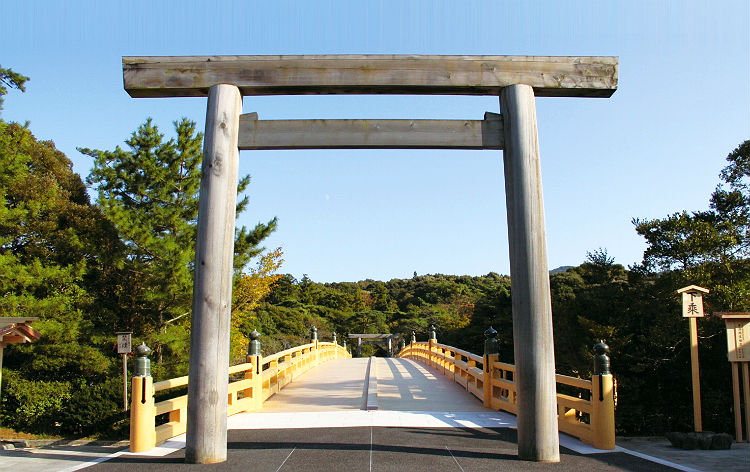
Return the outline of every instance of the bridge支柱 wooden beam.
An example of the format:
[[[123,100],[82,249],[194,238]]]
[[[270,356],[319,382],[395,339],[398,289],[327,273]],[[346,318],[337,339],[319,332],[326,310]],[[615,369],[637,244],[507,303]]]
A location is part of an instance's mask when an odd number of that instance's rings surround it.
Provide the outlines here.
[[[617,88],[619,58],[606,56],[458,56],[432,55],[290,55],[286,56],[170,56],[122,57],[124,88],[134,98],[153,97],[206,96],[210,87],[219,84],[232,84],[238,87],[243,95],[365,94],[417,94],[498,95],[505,86],[525,83],[533,88],[535,96],[590,97],[610,97]]]
[[[493,149],[498,150],[503,148],[502,116],[498,114],[487,113],[484,120],[376,120],[354,119],[324,120],[258,120],[255,113],[240,116],[240,132],[238,145],[240,150],[305,149]]]

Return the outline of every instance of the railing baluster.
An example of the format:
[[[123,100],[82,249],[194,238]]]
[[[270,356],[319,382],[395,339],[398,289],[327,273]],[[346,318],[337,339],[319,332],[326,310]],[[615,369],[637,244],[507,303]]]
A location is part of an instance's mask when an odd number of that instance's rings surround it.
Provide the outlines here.
[[[441,365],[446,376],[451,369],[454,380],[481,399],[486,407],[516,414],[518,395],[515,384],[515,366],[499,361],[496,336],[497,332],[490,328],[486,333],[485,353],[483,357],[446,345],[438,344],[436,339],[430,339],[426,342],[416,342],[413,336],[410,344],[404,347],[399,357],[413,359],[440,370]],[[558,424],[560,431],[570,434],[599,449],[614,449],[614,394],[613,379],[607,368],[606,372],[597,373],[589,380],[556,374],[556,383],[582,390],[592,400],[587,400],[557,393]],[[481,371],[476,367],[477,363],[482,363],[483,367]],[[589,418],[589,423],[584,422],[586,414]],[[600,392],[603,400],[599,401]]]
[[[229,383],[227,403],[231,414],[260,409],[265,399],[278,392],[298,375],[325,361],[339,358],[352,358],[344,348],[333,343],[314,342],[309,344],[286,350],[263,359],[260,353],[259,333],[255,330],[251,335],[251,340],[245,364],[229,367],[229,375],[242,374],[242,380]],[[145,452],[173,437],[186,432],[186,414],[187,395],[167,400],[154,404],[154,392],[162,391],[188,385],[188,377],[175,378],[156,383],[152,382],[146,356],[137,360],[137,367],[149,375],[140,377],[137,370],[132,382],[133,395],[131,399],[131,452]],[[155,417],[167,413],[169,423],[155,427]],[[243,398],[238,398],[241,391]]]

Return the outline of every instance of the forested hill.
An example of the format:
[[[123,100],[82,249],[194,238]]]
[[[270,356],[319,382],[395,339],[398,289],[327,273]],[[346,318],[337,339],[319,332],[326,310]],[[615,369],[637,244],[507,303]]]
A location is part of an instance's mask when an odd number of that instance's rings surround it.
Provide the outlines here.
[[[500,319],[488,304],[498,293],[509,295],[510,282],[508,277],[491,273],[480,277],[444,275],[430,275],[416,276],[410,279],[394,279],[386,282],[370,280],[356,282],[316,283],[305,276],[299,281],[290,275],[283,276],[273,285],[270,294],[255,310],[257,319],[247,321],[264,334],[265,345],[271,343],[270,351],[284,346],[272,345],[288,335],[308,336],[310,325],[317,324],[320,338],[329,340],[333,330],[342,336],[351,333],[402,333],[407,341],[413,330],[419,339],[424,338],[431,323],[437,327],[441,341],[459,343],[468,346],[472,342],[461,338],[471,337],[478,341],[488,324]],[[297,342],[297,339],[288,339],[288,343]]]
[[[589,378],[593,367],[592,345],[603,338],[611,348],[612,370],[618,382],[617,434],[652,434],[675,429],[689,429],[692,421],[690,378],[690,357],[686,323],[682,320],[679,298],[674,290],[686,284],[680,271],[648,273],[641,267],[627,270],[601,250],[590,254],[586,263],[550,276],[557,372]],[[271,353],[309,339],[310,327],[316,325],[320,339],[328,341],[335,330],[340,344],[347,333],[401,333],[407,342],[413,330],[421,342],[427,339],[430,324],[435,326],[439,342],[482,355],[484,332],[491,324],[499,333],[500,357],[503,362],[513,362],[513,352],[510,277],[490,273],[484,276],[424,275],[384,282],[371,280],[335,283],[317,283],[306,277],[298,280],[288,274],[280,278],[241,329],[246,332],[256,329],[261,332],[264,352]],[[731,382],[723,323],[717,316],[709,316],[699,322],[705,428],[731,432]],[[709,311],[721,309],[721,299],[708,297],[706,306]],[[364,345],[362,355],[383,354],[377,347]],[[750,268],[746,261],[743,269],[747,274]]]

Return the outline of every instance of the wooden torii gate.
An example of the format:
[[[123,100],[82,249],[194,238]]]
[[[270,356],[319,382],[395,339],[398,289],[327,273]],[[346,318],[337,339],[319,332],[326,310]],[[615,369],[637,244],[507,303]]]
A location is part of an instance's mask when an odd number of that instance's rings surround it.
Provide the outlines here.
[[[395,339],[401,338],[401,335],[397,334],[349,334],[348,338],[357,340],[356,356],[361,358],[361,348],[362,344],[380,344],[385,346],[388,357],[392,356],[393,347],[391,342]],[[363,341],[364,338],[368,341]]]
[[[610,97],[617,88],[618,61],[616,57],[338,55],[312,56],[249,56],[123,57],[124,87],[132,97],[208,97],[198,221],[189,377],[186,461],[199,463],[220,462],[227,459],[226,414],[233,249],[239,149],[404,148],[503,149],[511,276],[514,348],[518,399],[518,449],[521,460],[559,462],[554,352],[535,97]],[[499,95],[501,115],[487,114],[484,120],[322,120],[260,121],[255,114],[241,115],[242,95],[296,95],[301,94],[401,94]]]

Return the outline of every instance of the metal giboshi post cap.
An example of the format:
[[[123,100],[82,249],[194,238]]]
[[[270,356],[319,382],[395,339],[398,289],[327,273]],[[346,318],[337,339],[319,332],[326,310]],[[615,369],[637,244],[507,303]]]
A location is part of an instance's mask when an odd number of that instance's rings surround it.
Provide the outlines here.
[[[317,340],[317,327],[313,325],[311,329],[311,336],[312,340]]]
[[[430,339],[436,339],[436,334],[434,325],[430,325],[429,330],[430,328]]]
[[[253,330],[250,334],[251,340],[248,347],[248,355],[260,355],[261,348],[261,344],[258,338],[262,335],[256,330]]]
[[[594,370],[594,375],[610,375],[610,359],[608,355],[610,351],[608,345],[602,340],[593,347],[595,355]]]
[[[485,355],[493,355],[499,353],[499,349],[498,342],[496,338],[498,332],[491,326],[484,332],[485,340],[484,347]]]
[[[148,356],[152,351],[144,342],[135,349],[137,355],[134,376],[141,377],[146,377],[151,376],[151,372],[150,367],[151,362]]]

